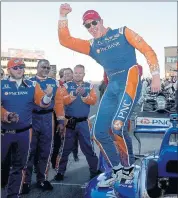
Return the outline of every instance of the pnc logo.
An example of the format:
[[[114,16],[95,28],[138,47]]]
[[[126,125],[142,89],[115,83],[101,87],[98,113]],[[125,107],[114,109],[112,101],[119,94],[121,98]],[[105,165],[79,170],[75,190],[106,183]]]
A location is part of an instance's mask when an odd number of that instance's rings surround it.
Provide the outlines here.
[[[150,124],[150,120],[146,118],[145,118],[141,120],[140,123],[145,124]]]
[[[122,108],[121,108],[117,117],[120,118],[125,119],[125,118],[127,115],[130,109],[130,107],[132,103],[131,100],[129,104],[127,100],[124,100],[123,105],[122,103]]]
[[[105,47],[103,47],[99,49],[99,52],[97,50],[97,53],[103,52],[107,51],[120,45],[120,43],[119,42],[115,42],[111,44],[110,44]]]
[[[16,96],[14,95],[28,95],[28,92],[26,91],[19,91],[17,92],[6,92],[3,94],[7,96],[8,95]]]

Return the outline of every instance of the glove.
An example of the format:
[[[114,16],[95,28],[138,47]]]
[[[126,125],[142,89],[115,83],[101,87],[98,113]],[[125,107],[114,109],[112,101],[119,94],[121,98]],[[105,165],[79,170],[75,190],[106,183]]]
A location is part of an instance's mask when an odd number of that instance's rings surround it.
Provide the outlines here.
[[[87,93],[84,87],[83,86],[79,86],[76,90],[77,95],[79,95],[83,97],[86,97],[87,95]]]

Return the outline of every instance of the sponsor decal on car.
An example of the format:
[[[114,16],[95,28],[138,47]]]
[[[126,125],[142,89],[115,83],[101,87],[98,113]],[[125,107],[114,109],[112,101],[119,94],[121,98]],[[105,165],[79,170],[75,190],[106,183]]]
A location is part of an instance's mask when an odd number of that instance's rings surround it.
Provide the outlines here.
[[[138,126],[157,126],[162,127],[160,126],[164,127],[168,127],[172,124],[171,123],[169,118],[159,118],[143,117],[137,117],[136,124]]]

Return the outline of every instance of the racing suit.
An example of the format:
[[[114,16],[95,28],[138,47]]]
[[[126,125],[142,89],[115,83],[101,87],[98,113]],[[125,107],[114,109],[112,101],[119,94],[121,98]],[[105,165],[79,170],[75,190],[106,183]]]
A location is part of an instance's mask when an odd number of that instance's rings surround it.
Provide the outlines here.
[[[133,109],[139,98],[141,87],[141,82],[137,64],[135,49],[139,50],[146,58],[150,68],[152,75],[159,73],[159,67],[157,57],[152,48],[136,33],[127,27],[123,27],[116,29],[109,28],[106,34],[98,39],[84,40],[72,37],[69,32],[67,19],[59,20],[59,28],[58,33],[60,44],[73,50],[90,56],[103,67],[109,79],[109,83],[100,103],[94,127],[94,135],[105,157],[111,166],[111,167],[116,166],[121,162],[123,166],[129,166],[134,163],[134,159],[131,140],[126,130],[127,122],[131,114]],[[116,144],[116,148],[108,132],[110,127],[112,128],[113,136],[112,136]],[[117,151],[117,150],[119,151],[119,156]]]
[[[32,136],[31,129],[32,115],[32,111],[35,104],[45,108],[50,104],[45,104],[43,100],[44,96],[44,92],[41,90],[39,85],[35,82],[30,81],[25,79],[23,79],[21,84],[17,89],[16,82],[8,80],[1,80],[1,125],[1,149],[2,161],[4,160],[10,147],[13,146],[12,155],[12,168],[10,171],[7,189],[7,197],[17,198],[21,193],[23,181],[24,181],[27,162],[29,156],[31,136]],[[5,122],[6,118],[7,118],[8,112],[14,112],[19,115],[19,122],[10,122],[12,123]]]
[[[47,88],[47,85],[51,85],[53,88],[53,95],[50,106],[48,106],[45,110],[35,104],[33,111],[32,124],[33,132],[31,146],[31,151],[28,163],[28,167],[27,169],[25,181],[24,183],[30,184],[31,183],[32,171],[34,162],[34,158],[36,154],[38,155],[37,172],[37,182],[43,182],[47,180],[48,173],[51,157],[53,150],[53,146],[54,124],[54,118],[53,109],[55,104],[56,94],[59,82],[52,78],[41,78],[37,76],[33,77],[31,80],[38,83],[43,91]],[[63,106],[57,107],[62,113],[62,110]],[[62,101],[62,96],[60,100]],[[35,152],[38,151],[38,153]]]
[[[64,105],[65,105],[66,126],[66,130],[64,134],[64,139],[61,147],[59,153],[59,157],[56,164],[57,172],[63,175],[65,173],[69,155],[72,151],[74,146],[75,140],[75,136],[78,135],[78,139],[79,141],[80,147],[86,158],[90,168],[90,173],[91,175],[96,173],[97,169],[98,159],[94,151],[94,149],[90,136],[90,129],[89,124],[88,117],[90,110],[90,105],[94,105],[96,103],[97,99],[95,91],[93,87],[90,83],[85,82],[84,81],[82,85],[85,90],[85,97],[80,97],[82,96],[77,95],[75,99],[72,97],[71,93],[76,91],[76,90],[78,86],[74,81],[70,81],[70,82],[65,83],[63,87],[62,88]]]

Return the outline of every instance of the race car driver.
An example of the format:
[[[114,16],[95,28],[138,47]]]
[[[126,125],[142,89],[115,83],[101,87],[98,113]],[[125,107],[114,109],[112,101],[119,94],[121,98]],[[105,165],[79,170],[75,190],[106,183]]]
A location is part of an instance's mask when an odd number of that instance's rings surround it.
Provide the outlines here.
[[[50,104],[52,95],[53,88],[49,85],[46,90],[46,94],[41,90],[39,84],[23,78],[25,65],[21,59],[13,58],[8,61],[7,67],[9,75],[9,77],[7,80],[1,80],[1,125],[1,149],[2,161],[4,160],[8,151],[11,146],[13,146],[12,153],[12,163],[11,161],[12,168],[10,171],[7,188],[7,197],[16,198],[20,196],[22,189],[23,182],[26,169],[27,161],[29,156],[31,136],[32,108],[33,110],[34,103],[39,106],[43,108],[47,108]]]
[[[141,82],[138,65],[137,64],[135,49],[139,50],[145,57],[150,68],[150,71],[152,75],[152,83],[151,87],[153,92],[156,92],[160,90],[160,77],[159,66],[156,54],[153,50],[144,40],[144,39],[132,30],[127,27],[123,27],[115,29],[105,28],[103,24],[103,20],[97,12],[93,10],[86,11],[83,16],[83,25],[94,38],[90,40],[84,40],[72,37],[69,32],[68,25],[67,14],[71,12],[72,10],[69,4],[62,4],[59,11],[60,16],[58,34],[60,44],[70,49],[90,56],[100,64],[104,69],[109,79],[109,83],[104,95],[99,106],[94,127],[93,128],[95,137],[106,159],[113,169],[111,177],[102,182],[100,182],[99,187],[104,187],[112,185],[115,181],[123,178],[128,179],[133,179],[134,163],[134,158],[131,138],[129,136],[127,130],[127,122],[139,98],[141,87]],[[112,140],[108,132],[111,126],[113,133]],[[114,142],[117,144],[115,148]]]

